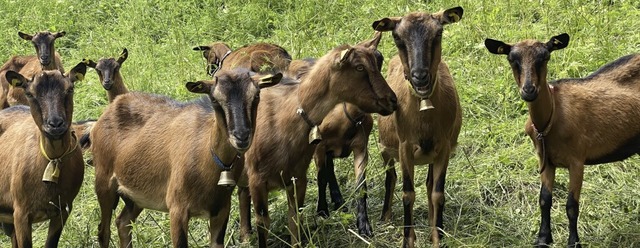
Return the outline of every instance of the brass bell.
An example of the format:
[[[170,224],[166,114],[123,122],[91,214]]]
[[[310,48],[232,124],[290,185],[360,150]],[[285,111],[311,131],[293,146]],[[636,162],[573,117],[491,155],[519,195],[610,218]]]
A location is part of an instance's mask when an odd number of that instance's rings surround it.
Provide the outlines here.
[[[314,145],[318,144],[322,139],[319,129],[319,128],[316,124],[311,130],[309,134],[309,144]]]
[[[223,186],[232,187],[236,185],[236,183],[234,179],[233,178],[231,171],[223,170],[220,175],[219,182],[218,180],[218,185]]]
[[[45,169],[42,179],[43,182],[51,182],[56,183],[58,182],[59,174],[59,169],[57,165],[54,161],[50,161]]]
[[[419,112],[420,111],[425,111],[430,109],[434,109],[435,108],[432,103],[430,99],[421,99],[420,104]]]

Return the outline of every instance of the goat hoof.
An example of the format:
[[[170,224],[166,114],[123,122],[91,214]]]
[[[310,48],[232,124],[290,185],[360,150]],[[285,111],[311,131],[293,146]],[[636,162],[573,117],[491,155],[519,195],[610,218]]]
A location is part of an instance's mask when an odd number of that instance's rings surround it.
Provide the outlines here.
[[[534,247],[538,247],[541,248],[546,247],[550,247],[551,243],[553,243],[551,237],[539,237],[535,240],[534,245]]]
[[[317,209],[317,215],[324,218],[328,218],[329,217],[329,213],[328,209]]]
[[[365,223],[363,224],[359,224],[359,229],[358,227],[359,233],[360,235],[366,237],[371,237],[375,236],[373,234],[371,225],[369,223]]]

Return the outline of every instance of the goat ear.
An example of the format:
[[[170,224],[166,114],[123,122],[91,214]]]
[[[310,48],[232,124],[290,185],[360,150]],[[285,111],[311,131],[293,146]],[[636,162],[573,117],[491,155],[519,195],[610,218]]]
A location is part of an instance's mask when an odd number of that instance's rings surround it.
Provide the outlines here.
[[[192,49],[195,51],[204,51],[209,50],[212,48],[209,46],[197,46]]]
[[[282,73],[275,73],[277,74],[269,75],[265,76],[260,78],[258,83],[258,87],[262,89],[263,88],[265,88],[273,86],[277,84],[281,81],[283,77]]]
[[[82,81],[83,80],[86,73],[87,68],[87,64],[83,61],[84,62],[79,63],[68,72],[67,77],[74,83],[78,81]]]
[[[383,18],[379,20],[373,22],[372,27],[374,30],[382,32],[394,30],[396,25],[402,20],[402,17],[392,17],[390,18]]]
[[[56,38],[64,37],[66,34],[66,32],[65,31],[61,31],[59,32],[53,33],[53,36]]]
[[[6,72],[5,77],[11,86],[16,87],[26,88],[27,83],[28,81],[24,76],[17,72],[10,70]]]
[[[485,46],[489,52],[490,52],[494,54],[505,54],[505,55],[509,54],[511,49],[511,45],[509,45],[501,41],[499,41],[491,39],[485,39]]]
[[[374,36],[374,38],[370,40],[364,41],[358,44],[358,46],[362,46],[367,48],[369,49],[376,50],[378,46],[382,36],[382,33],[378,31],[375,31]]]
[[[207,94],[211,92],[211,87],[212,85],[207,83],[204,81],[199,81],[195,82],[187,82],[186,85],[187,90],[193,93],[202,93]]]
[[[570,38],[570,37],[567,33],[563,33],[563,34],[558,35],[551,38],[546,44],[547,48],[551,51],[562,49],[568,46]]]
[[[84,58],[82,61],[84,63],[89,67],[96,69],[94,68],[98,65],[95,62],[89,59]]]
[[[463,8],[458,6],[454,8],[448,9],[442,12],[435,14],[435,16],[439,18],[442,25],[443,24],[449,24],[458,22],[462,17],[463,15]]]
[[[25,40],[31,41],[33,37],[32,35],[27,34],[20,31],[18,33],[19,37],[20,37]]]
[[[347,62],[348,57],[353,53],[354,49],[352,48],[347,48],[349,49],[342,50],[340,54],[340,57],[339,62],[341,66],[346,60]]]
[[[128,51],[125,47],[123,50],[123,51],[117,60],[118,63],[121,64],[128,58]]]

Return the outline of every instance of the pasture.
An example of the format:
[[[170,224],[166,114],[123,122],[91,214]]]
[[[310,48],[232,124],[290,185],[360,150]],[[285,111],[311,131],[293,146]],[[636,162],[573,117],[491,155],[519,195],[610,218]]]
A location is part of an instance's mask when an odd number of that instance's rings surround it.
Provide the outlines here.
[[[594,0],[442,1],[398,1],[394,3],[368,0],[360,1],[329,0],[325,1],[262,0],[104,1],[60,0],[56,1],[2,0],[0,9],[0,58],[4,62],[13,55],[34,54],[34,47],[17,36],[18,30],[30,34],[43,30],[66,31],[66,36],[55,41],[66,71],[85,58],[117,57],[125,47],[130,54],[120,71],[129,90],[157,93],[184,100],[200,97],[188,92],[184,86],[186,82],[207,79],[202,53],[191,49],[215,41],[224,41],[234,49],[258,41],[275,43],[287,49],[294,59],[320,56],[340,44],[354,44],[373,37],[372,22],[384,17],[400,16],[412,11],[433,12],[457,6],[464,7],[464,15],[460,22],[444,27],[442,55],[455,81],[463,111],[462,129],[457,149],[450,161],[445,189],[444,243],[451,247],[521,247],[530,245],[536,237],[540,220],[538,201],[540,179],[535,151],[523,128],[528,113],[526,104],[520,99],[510,66],[504,56],[491,55],[484,47],[484,38],[491,38],[511,43],[527,39],[546,41],[552,36],[567,32],[572,37],[568,48],[554,52],[549,63],[548,79],[584,77],[606,63],[628,54],[640,52],[640,2],[630,0]],[[379,222],[384,196],[384,169],[377,145],[378,134],[375,128],[368,142],[370,157],[367,173],[369,215],[374,234],[370,239],[356,236],[354,174],[351,159],[344,159],[336,163],[337,176],[348,204],[347,212],[331,212],[330,218],[317,217],[315,212],[317,195],[315,165],[308,168],[309,185],[304,210],[304,228],[309,247],[397,247],[402,244],[403,220],[401,179],[396,186],[392,222]],[[640,187],[637,182],[640,171],[640,160],[635,156],[627,161],[586,167],[582,192],[578,229],[583,245],[595,247],[640,247]],[[95,247],[100,216],[94,188],[94,168],[86,167],[84,182],[61,238],[60,247]],[[109,101],[95,71],[88,69],[84,80],[76,84],[74,120],[97,119]],[[133,245],[139,247],[166,247],[171,245],[168,214],[145,210],[133,225]],[[551,212],[554,247],[567,246],[568,222],[565,212],[568,182],[567,170],[558,168]],[[425,183],[427,166],[417,166],[416,171],[416,200],[414,211],[418,247],[430,246]],[[286,247],[286,195],[282,191],[270,193],[271,230],[269,243],[276,247]],[[240,243],[237,202],[234,195],[226,239],[229,246],[256,247],[255,230],[251,243]],[[193,218],[190,225],[189,244],[194,248],[208,245],[207,221]],[[397,53],[390,34],[385,33],[378,49],[385,55],[384,76],[390,58]],[[46,223],[34,224],[34,246],[43,246],[47,228]],[[1,235],[0,247],[10,247],[10,239]],[[117,233],[112,223],[112,247],[117,243]],[[3,149],[11,148],[11,144],[2,144]]]

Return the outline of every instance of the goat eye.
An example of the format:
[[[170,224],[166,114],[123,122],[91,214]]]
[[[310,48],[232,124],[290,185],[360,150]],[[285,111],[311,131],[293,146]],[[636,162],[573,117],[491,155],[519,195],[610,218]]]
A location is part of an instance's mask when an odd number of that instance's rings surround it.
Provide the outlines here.
[[[25,96],[29,97],[27,98],[32,98],[33,96],[30,92],[26,91],[25,92]]]
[[[359,71],[364,71],[364,69],[365,69],[363,65],[358,65],[357,67],[356,65],[356,70]]]

